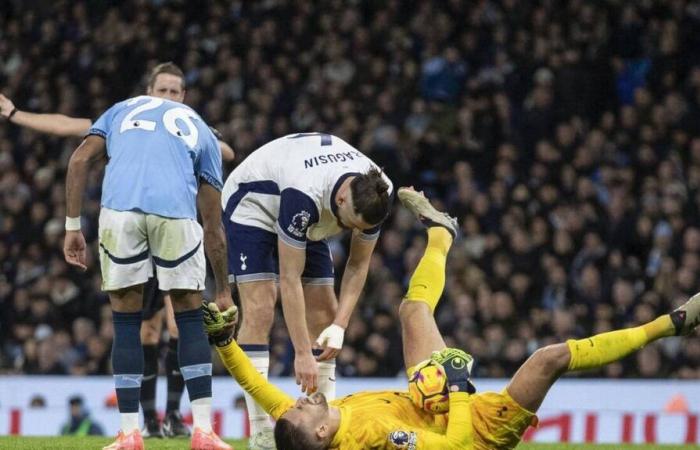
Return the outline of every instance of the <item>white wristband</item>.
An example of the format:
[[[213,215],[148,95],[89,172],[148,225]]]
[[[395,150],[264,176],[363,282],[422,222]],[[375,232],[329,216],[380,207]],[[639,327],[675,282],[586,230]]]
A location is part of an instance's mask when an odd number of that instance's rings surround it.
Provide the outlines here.
[[[65,226],[65,230],[68,231],[79,231],[81,228],[81,217],[79,216],[77,217],[66,217]]]

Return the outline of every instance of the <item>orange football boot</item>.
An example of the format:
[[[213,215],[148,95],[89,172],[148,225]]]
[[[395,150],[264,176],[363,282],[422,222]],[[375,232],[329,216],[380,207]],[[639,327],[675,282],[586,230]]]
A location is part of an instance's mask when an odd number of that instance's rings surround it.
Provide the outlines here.
[[[191,444],[191,450],[234,450],[233,447],[221,440],[217,434],[213,430],[208,433],[199,428],[195,428],[192,435]]]
[[[115,441],[111,444],[107,446],[103,447],[103,450],[144,450],[144,445],[142,436],[140,430],[137,429],[128,434],[126,434],[120,430],[117,436]]]

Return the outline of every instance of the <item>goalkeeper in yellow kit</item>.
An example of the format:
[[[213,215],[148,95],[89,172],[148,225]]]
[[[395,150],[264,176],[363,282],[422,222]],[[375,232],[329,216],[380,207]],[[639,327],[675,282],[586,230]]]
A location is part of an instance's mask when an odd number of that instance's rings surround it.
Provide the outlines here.
[[[457,230],[456,221],[433,208],[425,197],[411,188],[401,188],[398,195],[403,204],[428,226],[428,242],[426,250],[411,279],[407,294],[400,307],[404,357],[410,375],[413,367],[430,358],[444,365],[450,389],[448,414],[433,415],[414,405],[406,392],[360,392],[327,403],[325,397],[318,393],[294,400],[258,374],[246,356],[232,338],[231,322],[235,321],[235,308],[222,315],[213,303],[205,311],[205,325],[225,366],[242,387],[276,420],[275,439],[278,450],[353,449],[433,449],[490,450],[515,448],[528,426],[538,423],[535,414],[553,383],[566,372],[596,368],[618,360],[657,339],[668,336],[690,334],[700,323],[700,294],[696,294],[682,308],[639,327],[610,332],[584,339],[544,347],[533,354],[520,368],[503,391],[474,394],[469,375],[470,364],[456,365],[462,369],[457,371],[450,362],[461,359],[468,361],[472,358],[457,349],[447,349],[432,315],[444,288],[446,256]]]

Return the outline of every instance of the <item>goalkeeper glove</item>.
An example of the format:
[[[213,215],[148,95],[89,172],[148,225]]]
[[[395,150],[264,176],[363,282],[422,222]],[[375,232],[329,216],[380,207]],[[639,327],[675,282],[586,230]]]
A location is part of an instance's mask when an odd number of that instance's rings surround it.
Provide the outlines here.
[[[475,393],[476,389],[470,379],[470,375],[473,362],[473,357],[460,349],[452,348],[443,349],[445,350],[433,352],[431,360],[441,365],[444,369],[447,377],[450,392],[459,391],[471,394]]]
[[[226,346],[232,342],[234,338],[234,334],[238,313],[238,308],[234,305],[230,307],[224,312],[220,312],[216,303],[203,301],[201,308],[203,312],[205,329],[209,338],[209,343],[221,347]]]

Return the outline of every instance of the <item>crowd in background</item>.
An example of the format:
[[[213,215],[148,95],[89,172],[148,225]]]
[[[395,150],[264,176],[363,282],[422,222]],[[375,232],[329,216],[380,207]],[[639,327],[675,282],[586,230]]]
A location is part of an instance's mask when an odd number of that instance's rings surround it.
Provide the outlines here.
[[[173,60],[186,72],[187,102],[220,131],[236,151],[236,163],[264,142],[289,133],[323,130],[341,137],[381,164],[397,186],[414,185],[460,220],[462,235],[449,255],[446,289],[435,315],[447,342],[474,353],[478,377],[508,377],[538,346],[645,322],[676,307],[700,288],[700,0],[575,0],[321,1],[199,2],[155,0],[103,1],[8,1],[0,12],[0,90],[24,110],[95,118],[114,102],[144,92],[144,75],[158,62]],[[33,374],[108,374],[112,329],[107,297],[101,291],[95,244],[101,173],[96,169],[90,178],[82,225],[91,249],[87,274],[68,268],[62,257],[65,170],[68,158],[79,141],[37,134],[0,121],[0,372]],[[425,235],[408,212],[397,205],[385,225],[371,264],[368,280],[338,360],[341,376],[396,376],[403,368],[397,310],[411,273],[424,249]],[[592,375],[612,377],[700,377],[700,339],[664,341]],[[294,354],[279,314],[273,333],[271,375],[290,374]],[[332,241],[338,277],[342,274],[348,237]]]

